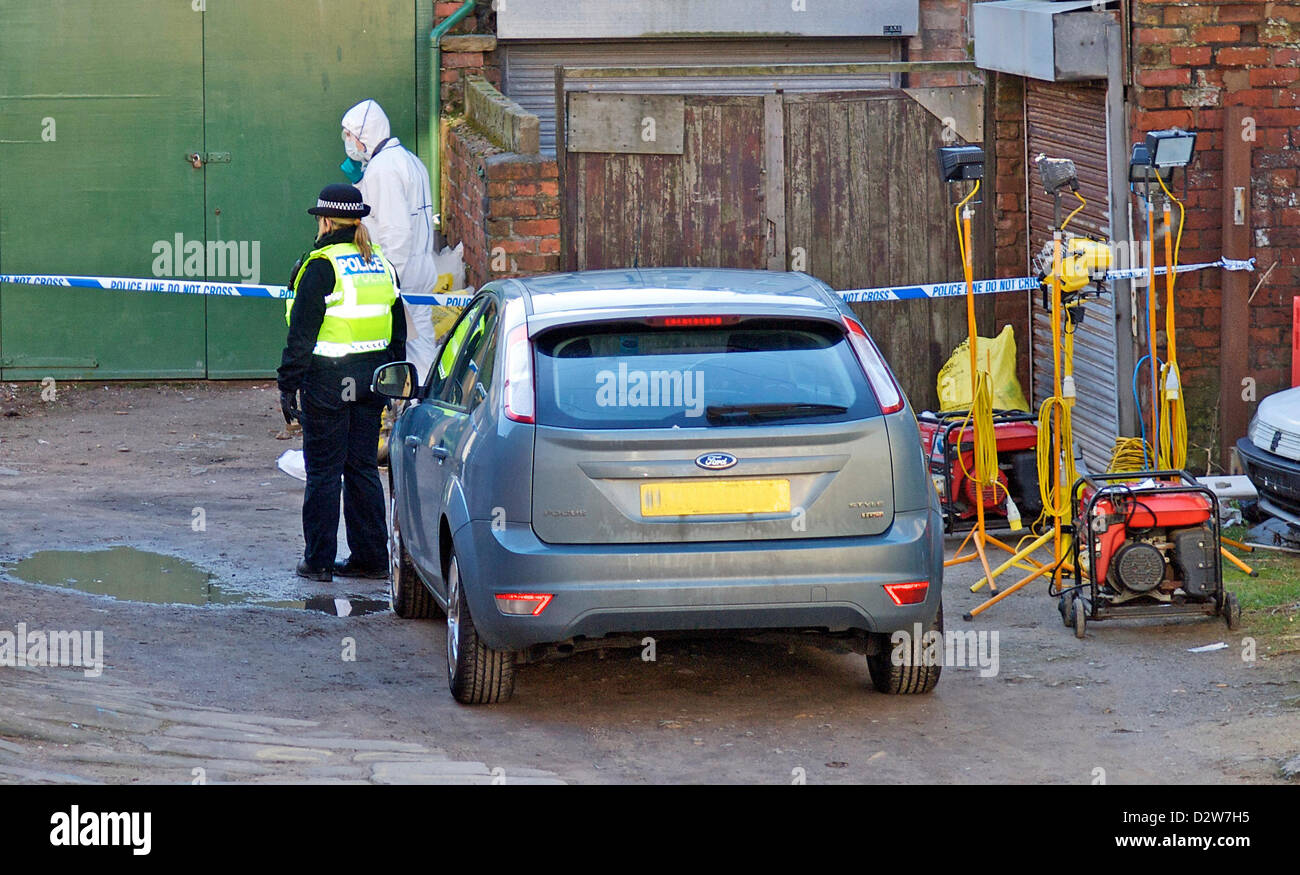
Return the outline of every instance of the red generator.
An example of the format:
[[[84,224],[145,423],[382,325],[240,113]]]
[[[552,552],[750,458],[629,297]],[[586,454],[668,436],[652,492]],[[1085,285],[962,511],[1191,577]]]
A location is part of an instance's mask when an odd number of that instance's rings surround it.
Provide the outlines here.
[[[943,509],[945,533],[963,532],[975,527],[977,515],[976,502],[983,500],[986,529],[1009,529],[1007,497],[1011,497],[1026,526],[1043,511],[1038,482],[1036,447],[1037,439],[1037,416],[1019,411],[995,411],[993,417],[998,463],[998,486],[990,486],[981,491],[974,481],[974,426],[967,424],[967,411],[957,411],[937,414],[927,411],[917,416],[924,456],[928,459],[930,475]]]
[[[1184,471],[1110,473],[1084,476],[1076,482],[1072,501],[1073,537],[1072,560],[1076,584],[1061,595],[1059,607],[1064,624],[1082,639],[1087,621],[1114,618],[1166,617],[1186,614],[1222,615],[1231,631],[1240,627],[1240,607],[1235,594],[1225,592],[1222,581],[1218,501],[1215,493]],[[1083,596],[1085,572],[1089,596]]]

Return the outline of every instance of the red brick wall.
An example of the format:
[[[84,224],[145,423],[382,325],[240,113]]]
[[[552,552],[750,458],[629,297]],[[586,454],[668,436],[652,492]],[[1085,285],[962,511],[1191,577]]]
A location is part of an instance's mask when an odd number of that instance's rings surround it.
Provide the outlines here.
[[[486,237],[487,186],[482,158],[492,147],[487,141],[472,134],[463,123],[452,123],[445,137],[443,177],[446,183],[446,197],[441,206],[442,229],[449,245],[463,244],[467,283],[477,289],[488,277],[489,248]]]
[[[1300,163],[1300,3],[1257,0],[1214,0],[1210,2],[1139,0],[1133,6],[1133,66],[1135,83],[1130,118],[1135,142],[1149,130],[1176,126],[1199,131],[1197,159],[1188,175],[1187,214],[1181,256],[1183,263],[1213,260],[1222,254],[1223,146],[1225,136],[1249,135],[1251,131],[1223,131],[1225,105],[1252,106],[1253,134],[1251,221],[1255,236],[1253,253],[1262,272],[1276,261],[1277,267],[1250,304],[1249,365],[1260,398],[1289,385],[1292,298],[1300,291],[1300,203],[1295,192]],[[1218,440],[1215,412],[1219,386],[1220,272],[1206,271],[1179,277],[1177,322],[1179,359],[1187,389],[1190,444],[1206,448]],[[1193,449],[1191,461],[1203,458]]]
[[[920,0],[920,19],[919,34],[909,39],[907,45],[907,59],[917,61],[966,61],[971,59],[969,19],[971,0]],[[930,73],[926,74],[909,74],[907,85],[914,87],[935,87],[971,84],[980,77],[967,73]]]
[[[995,274],[998,278],[1025,276],[1028,264],[1028,244],[1025,163],[1024,78],[988,72],[986,98],[993,103],[993,155],[987,156],[986,175],[993,187],[993,225]],[[1000,331],[1003,325],[1012,324],[1016,336],[1018,360],[1018,377],[1028,397],[1030,384],[1031,339],[1028,303],[1024,295],[1003,294],[995,296],[995,325],[990,334]]]
[[[538,156],[502,152],[466,124],[453,124],[447,134],[446,167],[449,195],[443,207],[443,225],[449,246],[463,243],[468,282],[476,288],[495,278],[549,272],[559,270],[560,237],[558,174],[557,162]]]
[[[500,89],[501,73],[496,50],[458,51],[454,37],[478,34],[492,36],[495,32],[495,14],[486,0],[479,0],[476,10],[454,26],[443,42],[441,79],[443,85],[442,102],[448,113],[455,114],[463,110],[462,78],[471,73],[481,74]],[[447,19],[463,5],[459,0],[437,0],[434,9],[435,24]]]

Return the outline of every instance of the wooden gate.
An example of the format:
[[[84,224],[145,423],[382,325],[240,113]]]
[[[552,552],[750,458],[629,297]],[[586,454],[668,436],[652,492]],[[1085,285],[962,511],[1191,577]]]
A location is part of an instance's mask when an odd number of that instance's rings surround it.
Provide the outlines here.
[[[590,95],[569,91],[557,142],[564,199],[562,250],[568,270],[645,266],[697,266],[802,270],[839,289],[954,281],[962,276],[948,187],[939,179],[935,150],[944,143],[945,124],[904,91],[876,91],[732,96],[700,95]],[[963,299],[853,304],[883,351],[916,409],[937,408],[936,374],[953,349],[967,334]],[[976,219],[975,277],[990,277],[986,227]],[[994,334],[992,300],[986,297],[976,303],[982,334]],[[993,209],[990,201],[977,214]]]
[[[660,106],[656,142],[677,135],[670,117],[681,108],[680,153],[569,151],[563,186],[569,224],[566,237],[570,269],[640,266],[766,268],[763,198],[763,97],[669,96],[646,97]],[[633,121],[637,138],[643,117]]]

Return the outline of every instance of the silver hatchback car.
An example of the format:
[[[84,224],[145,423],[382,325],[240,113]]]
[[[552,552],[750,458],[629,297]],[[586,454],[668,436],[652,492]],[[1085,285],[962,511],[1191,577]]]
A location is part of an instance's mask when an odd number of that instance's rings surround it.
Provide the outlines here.
[[[493,281],[476,294],[449,333],[425,384],[418,387],[411,363],[393,363],[375,371],[374,389],[387,397],[410,400],[393,425],[390,447],[390,550],[392,607],[402,617],[446,616],[450,688],[460,703],[497,703],[512,695],[516,665],[552,653],[617,643],[625,636],[696,630],[800,630],[840,637],[865,655],[875,688],[892,693],[929,692],[941,669],[900,658],[890,633],[942,630],[942,524],[937,497],[925,468],[913,411],[872,340],[841,299],[822,282],[800,273],[703,269],[632,269],[573,273]]]

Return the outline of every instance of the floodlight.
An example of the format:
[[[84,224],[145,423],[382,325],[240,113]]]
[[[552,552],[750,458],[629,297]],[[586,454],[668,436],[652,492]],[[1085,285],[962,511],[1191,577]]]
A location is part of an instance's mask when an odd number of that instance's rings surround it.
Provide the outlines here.
[[[1076,166],[1072,160],[1061,158],[1049,158],[1041,152],[1035,159],[1040,178],[1048,195],[1055,195],[1067,187],[1073,191],[1078,191],[1079,186]]]
[[[1129,168],[1129,182],[1134,186],[1140,183],[1157,183],[1157,175],[1164,180],[1166,186],[1172,182],[1173,174],[1173,166],[1154,167],[1149,158],[1150,153],[1146,144],[1142,143],[1135,143],[1132,148],[1131,158]]]
[[[1187,132],[1175,127],[1170,129],[1150,132],[1146,135],[1146,149],[1152,165],[1158,168],[1186,167],[1192,160],[1195,148],[1196,132]]]
[[[983,179],[984,163],[984,150],[977,146],[948,146],[937,149],[943,181],[951,183],[966,180]]]

